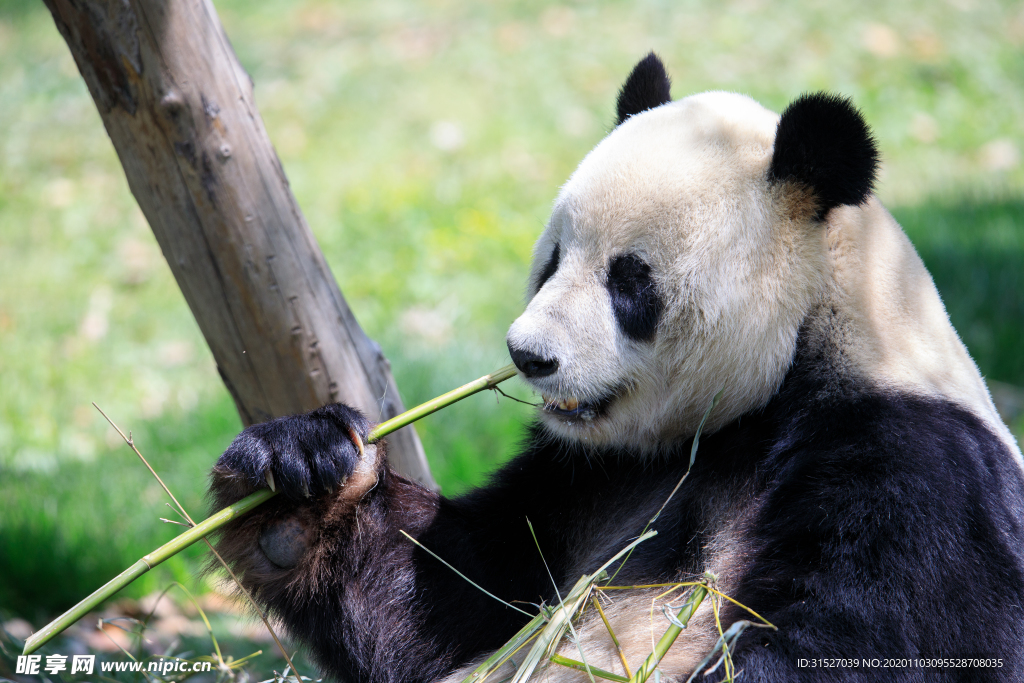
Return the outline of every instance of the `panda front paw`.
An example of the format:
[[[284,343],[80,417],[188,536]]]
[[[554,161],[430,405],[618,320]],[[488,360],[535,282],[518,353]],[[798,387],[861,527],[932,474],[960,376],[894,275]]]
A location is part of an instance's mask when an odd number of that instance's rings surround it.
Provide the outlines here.
[[[371,424],[360,412],[341,404],[331,404],[302,415],[279,418],[249,427],[239,434],[218,461],[214,471],[217,478],[240,479],[253,489],[269,486],[290,499],[297,500],[330,494],[354,474],[375,466],[367,461],[369,455],[376,456],[376,448],[366,444]]]

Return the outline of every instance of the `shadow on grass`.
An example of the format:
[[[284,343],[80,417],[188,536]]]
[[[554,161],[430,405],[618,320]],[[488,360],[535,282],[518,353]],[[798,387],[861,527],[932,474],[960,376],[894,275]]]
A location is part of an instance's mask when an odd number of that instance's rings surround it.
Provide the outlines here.
[[[29,14],[47,12],[42,0],[0,0],[0,18],[5,19],[16,19]]]

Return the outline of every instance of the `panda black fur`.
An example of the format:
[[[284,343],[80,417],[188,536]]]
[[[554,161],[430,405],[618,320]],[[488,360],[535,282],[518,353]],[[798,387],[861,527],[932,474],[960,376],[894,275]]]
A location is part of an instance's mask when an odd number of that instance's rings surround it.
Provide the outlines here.
[[[744,96],[712,92],[671,103],[665,70],[653,53],[638,64],[619,96],[618,126],[582,163],[562,191],[535,252],[527,309],[508,332],[509,351],[525,379],[546,398],[519,454],[482,489],[448,500],[390,471],[382,445],[361,447],[371,424],[340,404],[248,428],[237,438],[212,471],[214,505],[227,505],[272,480],[283,493],[227,529],[218,544],[252,591],[309,650],[327,675],[345,681],[460,681],[475,659],[502,645],[526,619],[481,593],[401,536],[404,529],[486,589],[508,601],[551,603],[556,597],[525,521],[529,517],[553,574],[567,588],[635,538],[684,473],[696,425],[717,390],[725,393],[709,419],[692,473],[655,524],[659,535],[637,547],[615,582],[629,585],[684,580],[712,570],[726,592],[776,624],[778,631],[750,629],[733,653],[746,681],[1024,681],[1024,480],[1020,450],[992,406],[985,384],[947,319],[935,287],[905,235],[871,193],[878,156],[866,125],[848,100],[829,95],[801,96],[779,117]],[[650,616],[650,594],[618,598],[606,611],[635,669],[668,622]],[[833,658],[998,657],[998,668],[808,668],[797,662]],[[661,666],[665,680],[683,680],[715,642],[712,615],[703,607]],[[588,663],[622,673],[603,625],[588,623],[579,630]],[[586,675],[552,666],[541,680],[586,680]],[[727,606],[724,622],[744,616]]]

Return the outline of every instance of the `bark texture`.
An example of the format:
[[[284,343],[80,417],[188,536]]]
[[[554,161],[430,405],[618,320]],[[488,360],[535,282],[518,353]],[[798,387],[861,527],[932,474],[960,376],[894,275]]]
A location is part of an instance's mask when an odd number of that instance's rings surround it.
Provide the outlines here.
[[[379,346],[367,337],[353,317],[295,200],[254,102],[251,80],[238,61],[209,0],[45,0],[85,80],[126,173],[129,185],[148,221],[215,358],[220,373],[246,425],[340,401],[363,411],[372,422],[386,419],[403,411],[398,391]],[[406,427],[389,437],[389,459],[398,472],[436,488],[413,427]]]

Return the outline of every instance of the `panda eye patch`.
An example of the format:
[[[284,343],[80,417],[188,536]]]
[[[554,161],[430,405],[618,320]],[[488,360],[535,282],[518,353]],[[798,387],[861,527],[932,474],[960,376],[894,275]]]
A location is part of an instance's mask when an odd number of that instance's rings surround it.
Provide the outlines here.
[[[544,269],[538,279],[536,289],[538,292],[548,280],[554,275],[558,268],[560,259],[560,245],[556,244],[554,249]]]
[[[637,341],[650,341],[654,337],[662,308],[662,301],[651,273],[651,267],[635,253],[614,257],[609,264],[607,284],[614,314],[619,325],[625,335]]]

